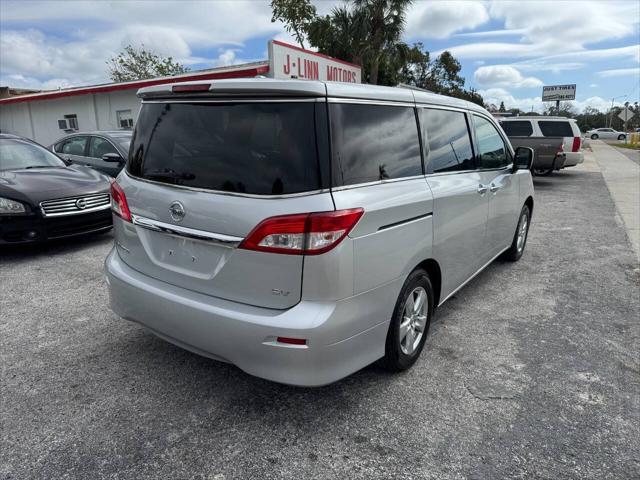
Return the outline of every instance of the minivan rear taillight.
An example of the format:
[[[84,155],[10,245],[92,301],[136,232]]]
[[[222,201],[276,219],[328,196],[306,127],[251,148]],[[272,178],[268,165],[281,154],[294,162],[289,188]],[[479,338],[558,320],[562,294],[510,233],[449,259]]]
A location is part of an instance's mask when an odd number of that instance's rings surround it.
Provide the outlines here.
[[[353,228],[364,213],[364,209],[358,208],[344,210],[286,215],[267,218],[254,228],[238,247],[243,249],[285,254],[302,255],[317,255],[328,251],[338,245]]]
[[[124,220],[128,222],[132,221],[131,213],[126,199],[125,193],[116,181],[111,181],[111,208],[113,212]]]

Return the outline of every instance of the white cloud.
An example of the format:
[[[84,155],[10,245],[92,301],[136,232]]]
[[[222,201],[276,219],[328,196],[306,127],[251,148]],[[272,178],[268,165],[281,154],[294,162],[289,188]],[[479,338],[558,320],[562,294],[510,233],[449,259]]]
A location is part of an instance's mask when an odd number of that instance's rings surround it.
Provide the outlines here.
[[[409,38],[445,38],[451,34],[460,30],[471,29],[483,24],[489,20],[489,15],[483,3],[470,1],[462,1],[446,2],[437,1],[433,2],[415,2],[410,8],[407,15],[407,25],[405,36]]]
[[[634,34],[640,21],[638,17],[638,8],[636,2],[612,1],[593,1],[589,2],[563,1],[546,2],[542,1],[508,1],[500,0],[491,2],[489,10],[492,18],[504,19],[506,29],[524,30],[523,41],[536,45],[550,53],[584,49],[585,44],[591,44],[611,39],[620,39]]]
[[[11,75],[22,75],[21,80],[14,76],[15,86],[25,86],[38,82],[44,86],[50,78],[63,85],[81,85],[108,81],[107,60],[117,54],[126,44],[143,45],[156,53],[171,56],[185,65],[213,66],[237,63],[236,52],[229,53],[232,47],[239,47],[253,37],[275,35],[283,29],[281,25],[271,23],[271,12],[268,2],[241,1],[225,2],[181,1],[179,5],[174,2],[129,1],[125,2],[98,2],[76,1],[71,5],[65,2],[46,1],[42,2],[19,2],[1,0],[0,5],[0,18],[3,24],[0,34],[0,72],[5,80]],[[207,58],[194,54],[194,50],[207,50],[217,46],[223,49],[219,57]],[[64,37],[42,33],[57,25],[64,25]],[[20,25],[35,26],[24,30]],[[39,25],[46,26],[46,30],[38,30]],[[4,27],[9,22],[12,28]]]
[[[636,78],[640,78],[640,67],[636,67],[632,68],[612,69],[600,71],[599,70],[598,75],[602,77],[608,77],[631,76],[635,76]]]
[[[483,96],[485,103],[498,105],[503,101],[506,108],[518,108],[526,112],[532,111],[542,113],[552,103],[548,102],[543,102],[539,96],[522,98],[514,97],[511,92],[503,88],[492,88],[484,90],[477,91]],[[587,107],[592,107],[604,112],[609,110],[611,105],[611,101],[598,96],[593,96],[581,101],[572,101],[571,104],[577,112],[581,112]],[[621,102],[615,102],[616,105],[621,105]]]
[[[521,73],[515,68],[509,65],[492,65],[490,66],[483,66],[477,69],[474,74],[474,80],[479,86],[500,87],[525,88],[529,88],[542,86],[543,82],[539,79],[534,77],[523,77]]]

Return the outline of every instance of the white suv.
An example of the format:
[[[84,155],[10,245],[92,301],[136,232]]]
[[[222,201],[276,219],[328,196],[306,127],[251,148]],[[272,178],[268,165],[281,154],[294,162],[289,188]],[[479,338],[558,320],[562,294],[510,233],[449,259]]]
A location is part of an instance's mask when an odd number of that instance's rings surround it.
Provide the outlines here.
[[[574,166],[583,162],[584,158],[582,150],[583,142],[581,132],[575,120],[562,117],[536,116],[521,116],[500,119],[500,123],[514,148],[525,146],[533,148],[535,152],[535,157],[533,165],[533,172],[537,175],[549,175],[555,170]]]

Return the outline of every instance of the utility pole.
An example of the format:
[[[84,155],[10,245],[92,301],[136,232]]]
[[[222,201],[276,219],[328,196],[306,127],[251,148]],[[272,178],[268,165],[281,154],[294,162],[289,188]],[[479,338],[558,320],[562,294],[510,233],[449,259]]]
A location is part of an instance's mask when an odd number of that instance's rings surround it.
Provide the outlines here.
[[[621,95],[623,96],[613,97],[612,98],[612,99],[609,117],[609,122],[608,127],[611,128],[612,128],[613,108],[614,104],[614,100],[617,99],[621,98],[625,98],[628,96],[626,95]]]

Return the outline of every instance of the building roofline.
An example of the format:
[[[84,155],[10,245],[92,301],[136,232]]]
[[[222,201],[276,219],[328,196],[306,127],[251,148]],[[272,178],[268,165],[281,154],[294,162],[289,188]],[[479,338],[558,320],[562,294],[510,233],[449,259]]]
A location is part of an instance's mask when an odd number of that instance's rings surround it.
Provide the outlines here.
[[[267,74],[270,70],[268,61],[257,62],[227,67],[191,72],[185,74],[126,82],[114,83],[72,88],[55,91],[49,91],[0,99],[0,106],[3,105],[53,99],[74,96],[125,90],[136,90],[145,87],[178,82],[249,77]]]

